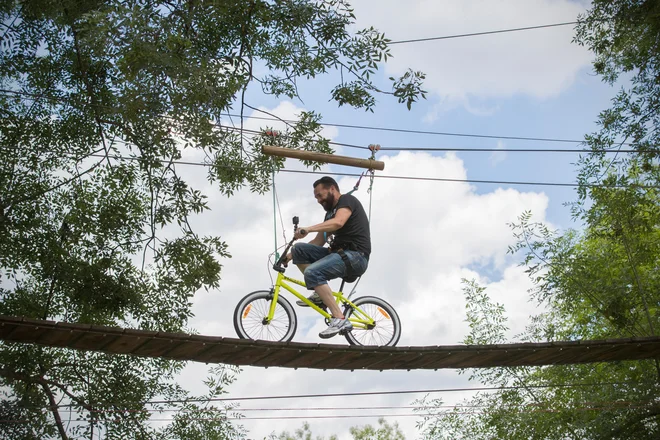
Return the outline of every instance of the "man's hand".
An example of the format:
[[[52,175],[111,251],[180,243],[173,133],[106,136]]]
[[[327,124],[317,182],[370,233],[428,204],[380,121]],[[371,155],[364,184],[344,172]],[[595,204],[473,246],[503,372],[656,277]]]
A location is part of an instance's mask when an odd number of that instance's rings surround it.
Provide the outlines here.
[[[299,228],[295,231],[294,235],[294,239],[298,240],[304,238],[308,235],[308,230],[305,228]]]

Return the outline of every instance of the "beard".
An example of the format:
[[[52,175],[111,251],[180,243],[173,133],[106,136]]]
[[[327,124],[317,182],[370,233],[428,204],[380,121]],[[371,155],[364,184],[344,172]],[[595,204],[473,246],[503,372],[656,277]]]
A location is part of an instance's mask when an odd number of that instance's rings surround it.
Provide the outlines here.
[[[330,212],[333,208],[336,202],[336,198],[335,198],[334,194],[328,194],[326,198],[323,202],[322,205],[326,211],[326,212]]]

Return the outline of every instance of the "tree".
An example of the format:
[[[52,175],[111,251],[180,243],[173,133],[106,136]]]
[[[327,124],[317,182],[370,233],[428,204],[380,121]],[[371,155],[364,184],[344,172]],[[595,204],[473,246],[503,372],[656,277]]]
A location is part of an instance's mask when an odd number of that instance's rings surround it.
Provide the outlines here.
[[[470,370],[470,379],[500,389],[492,392],[482,392],[449,410],[443,409],[442,399],[421,399],[416,405],[426,407],[418,425],[424,439],[454,439],[459,438],[564,439],[617,438],[636,439],[655,438],[660,432],[660,387],[656,360],[534,367],[498,368]],[[650,329],[646,323],[646,309],[641,299],[645,292],[640,292],[634,284],[619,284],[633,277],[628,259],[615,244],[596,236],[569,231],[562,235],[555,234],[542,225],[530,223],[528,213],[514,227],[520,241],[511,251],[527,249],[525,262],[529,276],[536,284],[531,297],[545,306],[547,312],[534,317],[525,332],[518,337],[527,342],[585,339],[601,339],[648,335]],[[506,312],[501,304],[492,303],[484,288],[466,279],[464,288],[470,332],[463,342],[467,344],[504,344],[507,327]],[[655,265],[660,250],[656,239]],[[656,292],[652,298],[656,305],[660,298]]]
[[[611,85],[628,80],[612,102],[613,106],[599,115],[599,132],[585,136],[585,142],[592,150],[579,161],[577,202],[571,204],[574,218],[582,223],[583,230],[551,231],[543,225],[531,222],[529,213],[525,213],[513,227],[518,242],[510,252],[525,252],[523,263],[535,286],[530,293],[548,311],[535,317],[520,338],[525,341],[539,341],[657,336],[660,328],[660,275],[660,198],[658,192],[660,181],[658,154],[660,117],[660,3],[652,1],[632,0],[595,0],[587,14],[579,18],[575,41],[590,48],[596,56],[593,68]],[[439,401],[424,401],[435,407],[433,415],[422,418],[419,425],[425,438],[500,438],[587,439],[594,438],[643,439],[660,437],[660,363],[656,360],[526,368],[499,368],[472,372],[471,377],[496,387],[510,387],[491,393],[479,394],[461,407],[448,411],[441,410]],[[466,341],[485,343],[502,342],[506,325],[504,310],[491,302],[483,288],[467,281],[466,295],[471,332]],[[624,146],[633,153],[621,153]]]
[[[383,418],[379,418],[377,428],[369,424],[362,426],[352,426],[349,430],[354,440],[405,440],[405,437],[399,428],[397,423],[391,425]],[[324,437],[320,436],[314,437],[310,429],[308,422],[304,422],[302,428],[296,430],[294,436],[285,431],[276,436],[272,434],[269,438],[273,440],[324,440]],[[337,435],[331,435],[328,440],[337,440]]]
[[[304,422],[301,428],[297,429],[294,434],[284,431],[278,435],[272,434],[268,439],[275,440],[325,440],[324,436],[318,436],[314,437],[312,433],[308,422]],[[328,440],[337,440],[337,435],[331,435]]]
[[[405,437],[396,422],[391,426],[384,418],[379,418],[378,423],[378,428],[368,424],[362,427],[357,426],[349,428],[354,440],[405,440]]]
[[[284,163],[261,155],[260,145],[275,140],[266,132],[250,133],[226,124],[221,117],[234,108],[241,114],[252,106],[246,101],[250,85],[276,97],[298,98],[297,82],[332,72],[342,73],[339,84],[327,93],[338,103],[373,111],[377,93],[387,93],[409,106],[425,94],[420,85],[424,74],[412,71],[393,81],[391,91],[382,91],[372,79],[380,63],[389,57],[388,40],[373,28],[349,33],[355,17],[348,4],[341,0],[242,1],[42,0],[1,2],[0,105],[0,216],[1,314],[172,332],[186,331],[194,292],[219,286],[223,258],[229,257],[227,244],[218,236],[199,236],[190,226],[189,217],[207,212],[206,195],[182,179],[176,165],[186,147],[205,152],[209,178],[220,192],[230,195],[245,185],[260,193],[268,189],[268,176]],[[210,409],[180,404],[176,422],[159,430],[151,427],[149,400],[185,400],[186,394],[173,381],[182,363],[2,343],[0,347],[0,384],[4,394],[0,411],[19,426],[0,425],[0,429],[29,438],[92,438],[100,429],[109,438],[190,438],[203,429],[193,415]],[[328,141],[320,136],[320,115],[310,110],[276,139],[281,146],[331,152]],[[221,371],[212,371],[211,394],[222,389],[230,378]],[[220,436],[234,436],[222,417],[211,421]]]
[[[581,158],[578,182],[582,184],[578,193],[582,201],[588,197],[589,183],[599,183],[610,185],[646,182],[657,185],[659,177],[658,150],[660,135],[657,129],[660,115],[658,109],[660,102],[660,44],[658,38],[660,34],[660,6],[657,2],[645,0],[594,0],[591,9],[579,18],[574,41],[589,48],[595,54],[594,69],[611,86],[622,80],[621,90],[612,101],[612,107],[599,114],[598,122],[601,128],[599,132],[586,136],[585,141],[593,153]],[[618,154],[613,158],[605,154],[609,151],[620,149],[624,146],[638,152],[630,154]]]

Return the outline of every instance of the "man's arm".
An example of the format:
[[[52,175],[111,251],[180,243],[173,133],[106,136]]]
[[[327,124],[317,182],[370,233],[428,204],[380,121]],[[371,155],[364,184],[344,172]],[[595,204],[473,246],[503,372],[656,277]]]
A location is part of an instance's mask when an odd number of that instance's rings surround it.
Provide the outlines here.
[[[324,233],[320,232],[308,243],[319,246],[323,246],[325,244]]]
[[[347,207],[343,207],[338,209],[334,217],[319,224],[307,227],[300,227],[295,234],[296,239],[304,238],[309,232],[318,232],[317,236],[313,241],[317,240],[320,234],[322,240],[322,233],[325,232],[332,233],[344,226],[351,214],[351,209]]]

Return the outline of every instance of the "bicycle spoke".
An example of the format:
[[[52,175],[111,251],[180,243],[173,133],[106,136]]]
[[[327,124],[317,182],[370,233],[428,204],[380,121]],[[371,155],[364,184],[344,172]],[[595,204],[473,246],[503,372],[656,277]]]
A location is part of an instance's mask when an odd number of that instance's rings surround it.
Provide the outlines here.
[[[283,307],[276,303],[273,319],[268,324],[263,324],[270,311],[272,301],[264,298],[258,298],[245,305],[241,319],[241,324],[244,330],[251,339],[257,339],[273,341],[278,341],[283,339],[289,330],[291,325],[291,318]]]
[[[354,323],[354,328],[351,334],[355,341],[361,345],[370,345],[381,346],[388,345],[392,340],[395,334],[396,330],[395,324],[389,312],[377,303],[370,302],[366,302],[357,305],[363,313],[356,310],[353,311],[352,318],[367,321],[372,320],[374,327],[370,329],[363,323]]]

